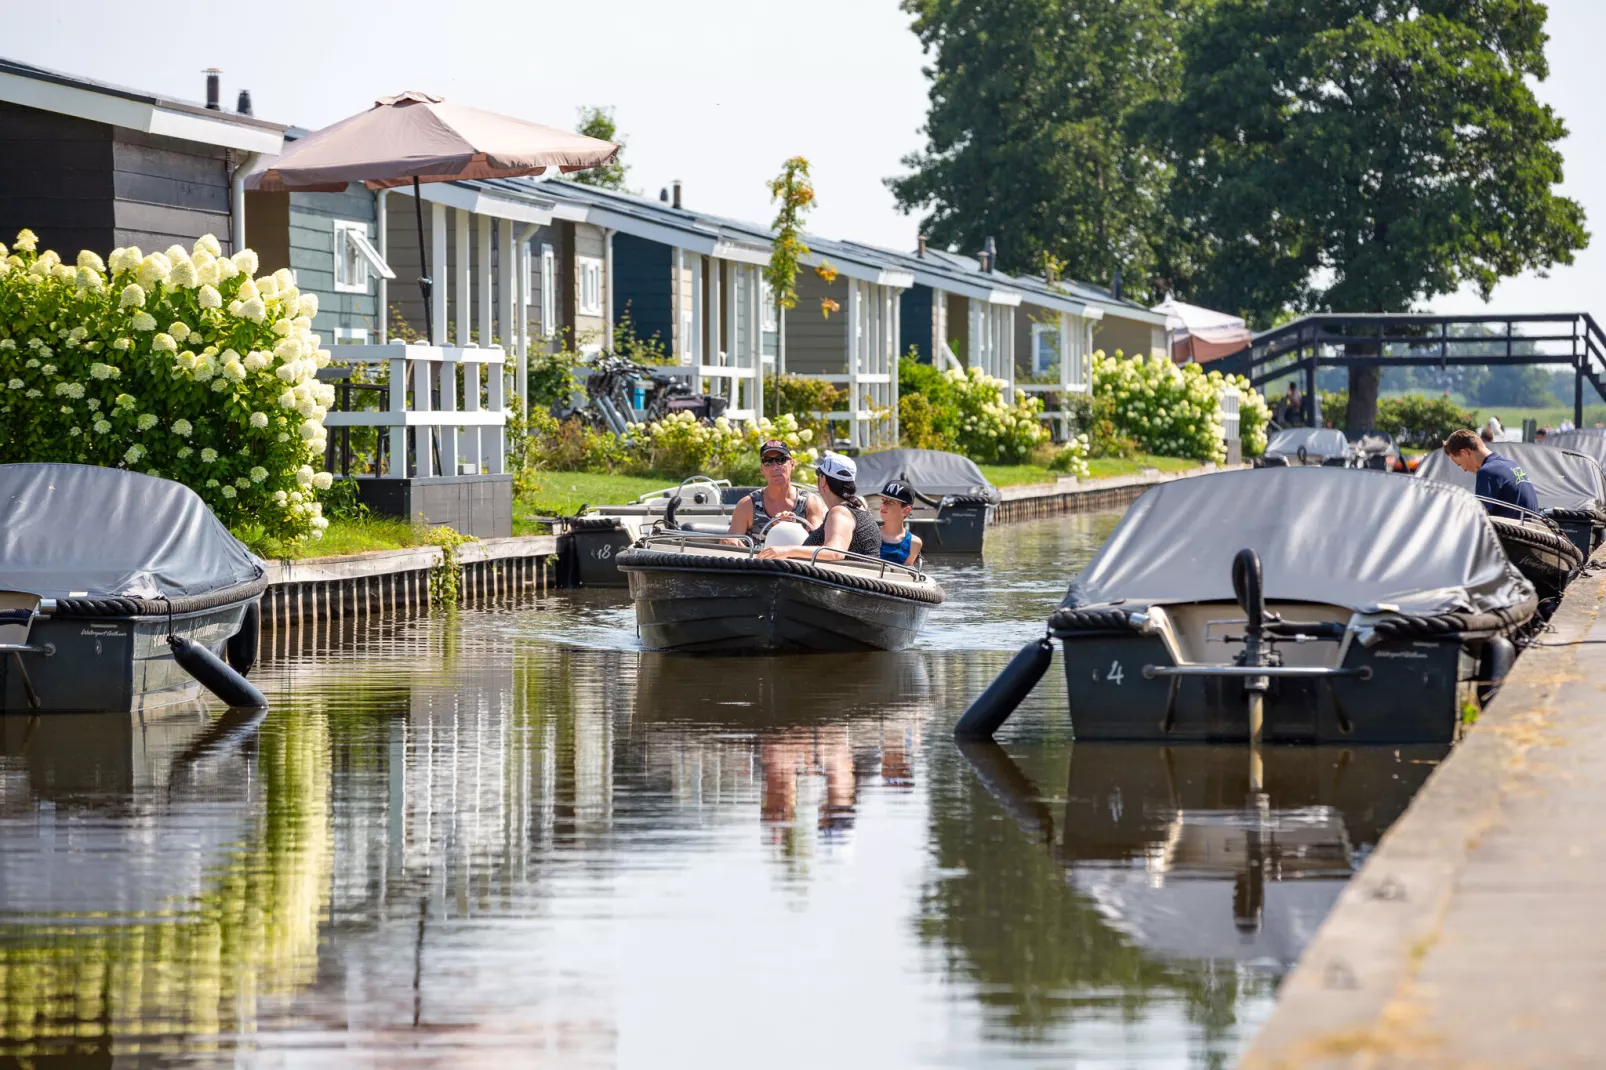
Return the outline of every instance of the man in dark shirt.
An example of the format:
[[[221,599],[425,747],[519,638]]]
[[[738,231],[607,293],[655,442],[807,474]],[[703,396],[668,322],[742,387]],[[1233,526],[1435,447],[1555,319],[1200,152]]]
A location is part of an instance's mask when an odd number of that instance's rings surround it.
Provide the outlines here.
[[[1492,502],[1497,501],[1538,512],[1537,490],[1524,471],[1506,458],[1494,453],[1478,434],[1467,428],[1452,433],[1444,444],[1445,453],[1458,467],[1476,477],[1475,492],[1481,497],[1494,500],[1483,503],[1491,516],[1521,520],[1524,514],[1515,509],[1507,509]]]

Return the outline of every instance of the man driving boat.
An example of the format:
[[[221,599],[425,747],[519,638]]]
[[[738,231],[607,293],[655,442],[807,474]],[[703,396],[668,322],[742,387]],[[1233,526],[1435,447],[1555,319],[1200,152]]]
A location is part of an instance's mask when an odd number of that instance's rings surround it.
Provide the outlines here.
[[[821,525],[825,519],[826,505],[817,492],[793,485],[791,479],[796,464],[789,447],[780,440],[771,438],[760,446],[760,461],[766,485],[753,491],[734,506],[728,531],[729,535],[750,535],[756,540],[763,540],[772,524],[784,521],[798,522],[810,531]]]

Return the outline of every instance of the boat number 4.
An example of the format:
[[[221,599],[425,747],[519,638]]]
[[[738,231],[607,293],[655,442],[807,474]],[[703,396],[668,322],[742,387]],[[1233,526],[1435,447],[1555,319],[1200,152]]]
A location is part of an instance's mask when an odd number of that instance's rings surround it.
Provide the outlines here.
[[[1114,660],[1106,673],[1105,672],[1104,681],[1118,685],[1122,684],[1124,677],[1124,672],[1121,664],[1118,660]],[[1095,671],[1095,681],[1097,681],[1097,674]]]

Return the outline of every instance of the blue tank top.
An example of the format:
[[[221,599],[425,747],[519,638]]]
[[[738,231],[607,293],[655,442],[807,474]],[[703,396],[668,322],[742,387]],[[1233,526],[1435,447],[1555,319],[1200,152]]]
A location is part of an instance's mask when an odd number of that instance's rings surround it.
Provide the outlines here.
[[[907,564],[912,544],[912,532],[906,529],[901,539],[897,542],[888,542],[883,539],[880,545],[880,559],[899,564]]]

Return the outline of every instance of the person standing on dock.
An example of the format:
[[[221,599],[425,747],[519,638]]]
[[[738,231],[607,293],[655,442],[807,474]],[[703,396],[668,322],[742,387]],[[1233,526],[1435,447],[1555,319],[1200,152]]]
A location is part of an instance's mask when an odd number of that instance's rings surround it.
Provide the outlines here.
[[[1452,433],[1442,445],[1446,454],[1460,469],[1476,476],[1475,493],[1485,500],[1485,507],[1491,516],[1521,520],[1524,514],[1520,510],[1538,512],[1538,501],[1535,486],[1522,469],[1503,456],[1493,452],[1479,434],[1469,429],[1461,429]],[[1505,508],[1495,502],[1508,503],[1518,509]]]

